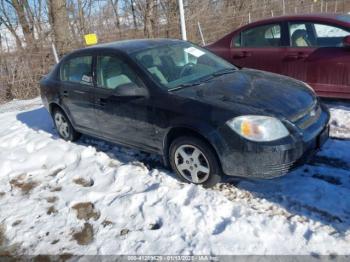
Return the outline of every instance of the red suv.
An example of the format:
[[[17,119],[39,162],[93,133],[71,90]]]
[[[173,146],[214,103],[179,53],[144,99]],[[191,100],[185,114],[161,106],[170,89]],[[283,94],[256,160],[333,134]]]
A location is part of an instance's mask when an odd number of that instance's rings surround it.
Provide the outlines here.
[[[287,16],[279,17],[263,20],[246,25],[231,33],[214,43],[206,47],[223,58],[240,67],[245,67],[268,71],[289,76],[298,79],[307,83],[315,90],[318,95],[326,97],[350,98],[350,15],[328,14],[310,15]]]

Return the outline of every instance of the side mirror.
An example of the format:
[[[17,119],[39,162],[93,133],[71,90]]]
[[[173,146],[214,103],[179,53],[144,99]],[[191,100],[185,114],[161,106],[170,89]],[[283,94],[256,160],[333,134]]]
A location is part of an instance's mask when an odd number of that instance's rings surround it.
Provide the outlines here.
[[[120,86],[116,88],[115,93],[116,96],[125,97],[144,97],[148,95],[148,93],[146,89],[142,87],[137,86],[135,83],[128,83],[130,84],[125,84]]]
[[[346,47],[350,47],[350,35],[343,38],[343,46]]]

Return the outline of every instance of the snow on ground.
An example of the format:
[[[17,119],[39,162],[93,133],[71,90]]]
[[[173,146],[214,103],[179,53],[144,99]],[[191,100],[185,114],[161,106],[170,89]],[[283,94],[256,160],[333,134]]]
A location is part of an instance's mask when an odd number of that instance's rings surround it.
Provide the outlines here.
[[[331,136],[333,136],[339,138],[349,139],[350,137],[350,103],[335,101],[326,101],[326,102],[330,109],[331,115]]]
[[[212,189],[177,182],[172,172],[164,169],[155,156],[124,148],[96,139],[84,136],[76,143],[64,142],[54,131],[50,117],[38,99],[27,101],[16,101],[0,107],[0,253],[28,254],[32,255],[43,254],[214,254],[350,254],[350,140],[330,139],[320,153],[308,164],[281,178],[265,181],[259,180],[229,180]],[[333,127],[349,128],[350,105],[331,104]],[[349,134],[332,131],[332,135],[347,138]]]

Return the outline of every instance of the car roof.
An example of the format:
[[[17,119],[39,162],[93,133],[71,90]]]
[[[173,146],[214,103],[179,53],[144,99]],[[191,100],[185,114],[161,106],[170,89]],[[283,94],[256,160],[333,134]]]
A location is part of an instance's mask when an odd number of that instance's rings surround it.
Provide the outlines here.
[[[170,44],[182,43],[184,41],[176,39],[134,39],[132,40],[125,40],[107,43],[95,45],[91,47],[84,48],[76,51],[80,51],[105,50],[116,50],[129,54],[134,52],[143,50],[156,47],[162,46]]]
[[[256,24],[260,24],[264,23],[281,21],[298,20],[308,20],[324,22],[331,21],[336,21],[340,23],[349,25],[350,27],[350,15],[348,14],[332,13],[320,13],[322,14],[312,13],[314,14],[309,14],[289,15],[280,16],[259,20],[258,20],[254,22],[249,24],[249,25]]]

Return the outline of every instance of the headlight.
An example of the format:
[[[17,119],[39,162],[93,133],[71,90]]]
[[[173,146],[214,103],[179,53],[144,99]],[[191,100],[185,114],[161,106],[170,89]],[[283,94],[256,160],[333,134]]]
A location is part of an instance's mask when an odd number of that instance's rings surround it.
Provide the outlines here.
[[[289,135],[289,131],[287,129],[280,120],[272,117],[264,116],[249,115],[237,117],[228,121],[227,125],[237,133],[243,137],[249,140],[261,142],[265,142],[272,141],[280,139]]]

